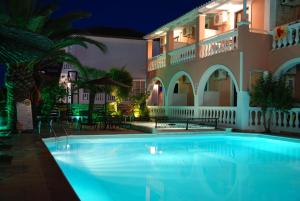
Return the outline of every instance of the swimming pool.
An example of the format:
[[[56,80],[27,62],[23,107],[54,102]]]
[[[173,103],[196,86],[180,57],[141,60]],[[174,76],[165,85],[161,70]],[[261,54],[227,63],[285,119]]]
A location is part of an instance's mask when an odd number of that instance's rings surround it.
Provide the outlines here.
[[[104,136],[70,136],[67,144],[64,137],[59,140],[49,139],[43,140],[81,200],[86,201],[195,201],[201,200],[208,201],[221,201],[225,200],[232,201],[292,201],[300,200],[300,140],[262,135],[246,134],[220,133],[218,134],[198,134],[130,135]]]

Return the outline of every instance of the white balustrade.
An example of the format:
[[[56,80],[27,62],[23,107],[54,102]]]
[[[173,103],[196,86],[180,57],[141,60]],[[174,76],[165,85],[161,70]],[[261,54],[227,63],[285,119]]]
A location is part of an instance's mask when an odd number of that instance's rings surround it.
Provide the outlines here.
[[[300,22],[298,22],[296,23],[290,24],[277,27],[271,32],[273,36],[273,43],[272,45],[273,49],[278,49],[294,45],[298,45],[300,40],[299,35],[300,26]]]
[[[149,112],[149,116],[152,117],[159,117],[166,116],[166,112],[165,107],[161,106],[148,106]]]
[[[168,106],[167,109],[167,116],[177,118],[194,118],[195,114],[195,107],[193,106]]]
[[[196,57],[196,44],[192,44],[192,45],[187,46],[177,49],[174,50],[169,53],[170,59],[171,66],[172,65],[180,63],[185,62],[192,60]]]
[[[148,71],[158,70],[156,69],[164,68],[166,65],[166,54],[164,53],[165,54],[161,54],[154,57],[150,59],[149,58]]]
[[[266,119],[270,119],[269,118],[271,114],[271,130],[277,131],[275,130],[282,131],[293,132],[297,131],[300,132],[300,108],[294,108],[286,112],[270,110],[267,111],[266,115]],[[249,126],[251,129],[258,130],[264,130],[264,125],[265,119],[264,121],[264,116],[261,109],[256,107],[250,107],[249,114]]]
[[[203,58],[217,54],[226,52],[231,51],[238,48],[237,44],[238,40],[237,39],[238,35],[238,31],[236,30],[231,30],[231,31],[211,37],[202,41],[199,43],[200,47],[200,58]]]
[[[236,107],[217,107],[201,106],[203,107],[198,107],[199,113],[199,117],[202,118],[217,118],[219,119],[218,122],[219,125],[236,125],[237,109]]]
[[[218,118],[218,124],[223,125],[230,125],[232,126],[236,124],[236,116],[237,111],[236,107],[213,107],[203,106],[199,107],[189,106],[166,106],[168,107],[162,106],[148,106],[150,112],[150,116],[152,117],[159,116],[166,116],[176,118]],[[198,116],[197,114],[195,110],[198,110]]]

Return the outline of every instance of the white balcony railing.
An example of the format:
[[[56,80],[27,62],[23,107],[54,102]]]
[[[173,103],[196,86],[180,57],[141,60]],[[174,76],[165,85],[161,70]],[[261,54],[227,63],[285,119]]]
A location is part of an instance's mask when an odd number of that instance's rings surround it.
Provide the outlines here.
[[[196,56],[196,44],[192,44],[192,45],[187,46],[177,49],[174,50],[169,53],[170,59],[170,64],[172,65],[180,63],[189,61],[195,58]]]
[[[199,107],[199,117],[202,118],[219,118],[218,123],[218,124],[223,125],[234,125],[236,124],[236,120],[237,114],[236,116],[237,110],[237,108],[235,107],[210,107],[206,106],[204,107]]]
[[[236,123],[236,116],[237,111],[236,107],[214,107],[202,106],[198,107],[190,106],[148,106],[148,107],[150,111],[150,116],[153,117],[165,116],[179,118],[219,118],[218,123],[218,124],[223,125],[227,125],[234,126]]]
[[[200,58],[203,58],[217,54],[226,52],[231,51],[235,49],[237,49],[238,45],[237,44],[238,40],[237,39],[238,35],[238,31],[236,30],[231,30],[231,31],[211,37],[202,41],[199,43],[200,47]]]
[[[299,44],[300,38],[299,39],[300,22],[299,22],[288,25],[284,25],[279,27],[277,27],[272,31],[273,39],[273,43],[272,45],[273,49],[278,49],[283,48],[285,47]]]
[[[293,108],[287,112],[273,111],[271,123],[271,129],[274,130],[286,131],[289,132],[289,131],[293,132],[295,131],[300,132],[300,108]],[[258,130],[264,130],[264,122],[265,122],[263,114],[261,109],[256,107],[251,107],[249,111],[249,126],[251,129]],[[272,114],[269,112],[267,112],[266,117],[268,117]]]
[[[161,54],[154,57],[150,59],[149,60],[148,71],[151,71],[156,70],[162,68],[166,66],[166,54],[164,53],[165,54]]]

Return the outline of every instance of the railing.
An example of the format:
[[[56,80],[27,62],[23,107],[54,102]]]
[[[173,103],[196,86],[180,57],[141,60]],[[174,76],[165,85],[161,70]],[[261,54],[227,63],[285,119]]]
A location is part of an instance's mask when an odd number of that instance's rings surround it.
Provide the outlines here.
[[[161,106],[148,106],[149,112],[149,116],[152,117],[159,117],[166,116],[166,111],[165,107]]]
[[[193,106],[168,106],[166,111],[167,111],[166,115],[169,117],[174,117],[178,118],[176,117],[185,118],[195,118],[195,107]]]
[[[272,113],[269,111],[266,114],[266,118],[269,118],[271,114],[272,114],[271,121],[271,128],[272,130],[285,131],[292,131],[292,132],[296,131],[300,132],[300,108],[294,108],[286,112],[276,111],[272,111]],[[249,126],[251,129],[258,130],[264,130],[264,122],[265,122],[263,114],[261,109],[256,107],[250,107],[249,114]]]
[[[164,53],[165,54],[161,54],[154,57],[150,59],[149,58],[148,71],[150,71],[156,70],[162,68],[166,66],[166,54]]]
[[[196,56],[196,44],[192,44],[192,45],[187,46],[177,49],[174,50],[169,53],[170,59],[170,64],[172,65],[180,63],[189,61],[195,58]]]
[[[280,26],[281,27],[277,27],[272,31],[273,39],[273,43],[272,45],[273,49],[278,49],[283,48],[285,47],[299,44],[300,39],[299,36],[300,22],[298,22],[293,24]]]
[[[203,58],[217,54],[226,52],[231,51],[238,48],[237,47],[238,38],[237,40],[238,35],[238,31],[236,30],[231,30],[231,31],[218,35],[212,37],[204,40],[199,43],[200,47],[200,58]]]
[[[236,107],[214,107],[202,106],[198,107],[190,106],[148,106],[148,107],[150,111],[150,116],[153,117],[161,117],[165,116],[175,118],[218,118],[218,124],[223,125],[229,125],[233,126],[236,125],[237,117],[237,111]]]
[[[237,119],[237,108],[235,107],[208,107],[203,106],[205,107],[199,107],[199,117],[204,118],[219,118],[219,119],[218,123],[221,125],[236,125]]]

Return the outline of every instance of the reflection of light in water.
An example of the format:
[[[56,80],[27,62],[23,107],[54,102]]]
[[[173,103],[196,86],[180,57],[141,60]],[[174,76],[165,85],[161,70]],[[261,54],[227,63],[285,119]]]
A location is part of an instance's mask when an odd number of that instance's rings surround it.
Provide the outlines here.
[[[156,155],[157,149],[156,151],[157,148],[153,146],[150,146],[149,150],[150,154],[154,155],[155,153]]]

